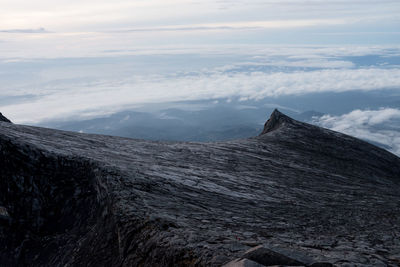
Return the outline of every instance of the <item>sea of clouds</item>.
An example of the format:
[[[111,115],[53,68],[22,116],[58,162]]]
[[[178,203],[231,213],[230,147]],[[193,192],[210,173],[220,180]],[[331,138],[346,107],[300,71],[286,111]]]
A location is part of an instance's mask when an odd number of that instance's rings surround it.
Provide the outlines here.
[[[0,76],[3,82],[0,86],[0,111],[15,122],[40,125],[43,121],[94,118],[150,104],[202,100],[224,99],[228,102],[232,99],[262,101],[265,97],[278,99],[287,96],[301,96],[309,94],[380,91],[384,94],[389,89],[393,92],[400,91],[400,48],[383,46],[342,46],[320,47],[316,46],[270,47],[253,47],[240,46],[208,49],[204,47],[185,49],[149,49],[130,51],[106,51],[100,56],[72,58],[65,57],[45,59],[29,58],[8,58],[0,59]],[[358,109],[340,114],[322,116],[314,119],[315,124],[355,136],[382,145],[394,153],[400,154],[399,113],[400,93],[393,96],[393,103],[390,107],[382,105],[380,109]]]

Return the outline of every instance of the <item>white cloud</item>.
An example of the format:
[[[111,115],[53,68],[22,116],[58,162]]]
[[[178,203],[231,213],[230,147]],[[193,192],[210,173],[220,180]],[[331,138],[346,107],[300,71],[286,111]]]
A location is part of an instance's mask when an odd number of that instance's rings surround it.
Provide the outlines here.
[[[272,59],[266,59],[265,61],[257,62],[244,62],[236,64],[230,65],[226,65],[217,69],[221,71],[229,71],[234,70],[240,68],[246,68],[250,69],[253,67],[283,67],[306,68],[320,68],[324,69],[339,68],[351,68],[356,67],[354,63],[350,61],[338,60],[330,60],[320,57],[305,59],[301,58],[297,60],[286,59],[284,60],[280,59],[276,60]]]
[[[43,28],[39,28],[35,29],[2,29],[1,28],[0,33],[49,33]]]
[[[330,57],[349,56],[358,56],[368,54],[375,54],[390,53],[385,48],[396,48],[399,55],[399,45],[393,45],[340,45],[317,45],[305,47],[304,45],[293,45],[301,41],[301,36],[296,37],[291,45],[267,45],[257,39],[279,40],[279,36],[292,27],[302,31],[304,23],[314,27],[320,20],[303,19],[297,26],[296,20],[280,21],[234,21],[228,22],[187,24],[164,26],[148,26],[134,25],[137,27],[128,27],[126,24],[123,28],[104,30],[99,32],[89,31],[55,32],[47,26],[48,33],[20,33],[0,32],[0,49],[2,58],[26,58],[31,59],[73,57],[109,56],[109,51],[115,51],[113,55],[152,54],[167,54],[190,53],[202,54],[209,53],[235,53],[239,55],[247,54],[261,57],[280,56],[286,56],[295,59],[309,60],[308,64],[313,64],[312,60]],[[341,21],[327,20],[326,23],[342,23]]]
[[[319,118],[314,118],[313,124],[314,123],[323,127],[328,128],[372,142],[376,144],[380,144],[387,148],[391,152],[400,156],[400,110],[393,108],[383,108],[378,110],[355,110],[349,113],[339,116],[325,115]]]
[[[267,97],[322,92],[342,92],[354,90],[400,89],[400,69],[395,65],[358,68],[352,61],[342,59],[349,56],[377,55],[391,57],[399,56],[400,47],[382,46],[341,46],[307,47],[259,46],[237,45],[236,47],[224,46],[198,46],[190,47],[169,46],[162,49],[146,48],[130,51],[136,56],[126,57],[126,51],[105,57],[75,58],[36,59],[20,57],[0,59],[0,111],[18,123],[36,123],[44,120],[64,118],[70,116],[93,116],[106,114],[147,103],[159,103],[173,101],[198,100],[219,98],[260,99]],[[84,50],[81,44],[70,44],[76,47]],[[93,42],[101,43],[101,39],[94,39]],[[69,42],[60,45],[69,46]]]
[[[122,77],[99,79],[92,82],[73,80],[73,84],[67,82],[40,88],[22,87],[19,91],[14,89],[2,90],[0,94],[5,96],[16,95],[37,95],[36,99],[21,103],[0,106],[0,110],[16,122],[36,122],[47,119],[71,116],[81,116],[86,114],[114,112],[125,109],[133,105],[140,105],[144,103],[159,103],[163,102],[208,99],[238,97],[243,100],[250,99],[260,99],[270,96],[292,95],[319,92],[341,92],[353,90],[374,90],[382,88],[400,88],[400,69],[385,69],[370,68],[366,69],[330,69],[304,72],[298,71],[289,73],[279,72],[272,73],[256,72],[242,73],[208,72],[181,76],[145,75],[130,77]],[[374,117],[369,123],[370,124],[381,117]]]
[[[188,24],[163,26],[154,27],[134,28],[122,30],[117,30],[117,32],[134,32],[136,31],[141,32],[168,31],[193,31],[220,30],[234,30],[257,29],[272,29],[291,28],[308,27],[312,26],[331,25],[337,25],[346,24],[346,20],[332,19],[303,19],[301,20],[285,20],[243,21],[235,21],[219,23]]]

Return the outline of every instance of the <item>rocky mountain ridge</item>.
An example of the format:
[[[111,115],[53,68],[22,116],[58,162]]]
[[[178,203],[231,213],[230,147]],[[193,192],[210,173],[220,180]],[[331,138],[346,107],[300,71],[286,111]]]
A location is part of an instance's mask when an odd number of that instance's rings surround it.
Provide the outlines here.
[[[389,152],[352,137],[293,120],[278,111],[274,111],[260,136],[248,139],[225,142],[203,143],[158,142],[106,136],[74,133],[0,122],[0,249],[0,262],[2,266],[259,266],[283,265],[310,266],[397,266],[400,261],[400,159]]]

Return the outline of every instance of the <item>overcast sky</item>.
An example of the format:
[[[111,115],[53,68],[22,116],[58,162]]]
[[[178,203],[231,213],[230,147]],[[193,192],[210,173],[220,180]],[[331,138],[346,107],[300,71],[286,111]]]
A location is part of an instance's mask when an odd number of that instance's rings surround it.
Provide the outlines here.
[[[248,0],[244,1],[174,0],[107,1],[99,0],[61,0],[57,1],[43,0],[32,1],[20,0],[0,1],[0,110],[16,122],[23,123],[37,123],[43,120],[71,116],[78,114],[103,114],[146,103],[237,97],[243,99],[260,99],[264,97],[322,92],[339,92],[355,90],[367,90],[394,89],[400,87],[400,70],[398,66],[400,37],[400,1],[396,0]],[[377,55],[384,60],[373,60],[367,64],[358,64],[354,57]]]
[[[43,0],[32,1],[22,0],[0,1],[0,41],[1,57],[66,57],[99,55],[108,50],[117,50],[127,52],[137,49],[147,49],[157,47],[187,47],[191,45],[202,45],[207,46],[249,44],[351,44],[366,45],[377,44],[394,45],[400,42],[400,0],[390,0],[260,0],[233,1],[225,0],[216,1],[202,0],[138,0],[134,1],[72,0],[61,0],[57,1]]]

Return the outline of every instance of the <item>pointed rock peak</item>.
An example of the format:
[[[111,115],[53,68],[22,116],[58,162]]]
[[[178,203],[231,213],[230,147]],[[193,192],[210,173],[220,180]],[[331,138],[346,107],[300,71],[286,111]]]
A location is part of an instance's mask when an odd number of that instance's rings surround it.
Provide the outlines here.
[[[0,113],[0,121],[5,122],[11,123],[11,121],[4,116],[3,117],[2,113]]]
[[[265,122],[264,128],[261,134],[259,135],[262,135],[275,130],[281,126],[283,122],[284,123],[293,123],[294,121],[293,119],[287,116],[276,109],[272,112],[272,113],[270,117],[266,123]]]

